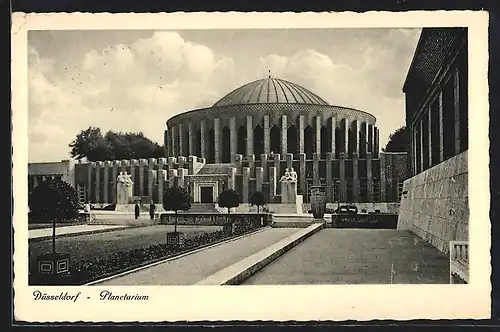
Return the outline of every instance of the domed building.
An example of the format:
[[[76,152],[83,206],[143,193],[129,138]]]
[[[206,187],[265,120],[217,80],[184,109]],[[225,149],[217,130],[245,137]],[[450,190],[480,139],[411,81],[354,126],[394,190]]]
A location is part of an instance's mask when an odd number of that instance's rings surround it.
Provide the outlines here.
[[[331,105],[314,93],[299,85],[285,80],[269,76],[246,84],[230,92],[210,107],[192,110],[172,117],[167,121],[164,136],[166,158],[99,162],[75,165],[75,182],[82,199],[104,204],[116,202],[116,179],[119,172],[128,172],[134,183],[133,193],[137,200],[160,203],[166,187],[176,185],[186,187],[190,192],[194,203],[216,204],[220,191],[231,188],[239,192],[243,204],[248,202],[253,192],[262,191],[269,203],[279,203],[280,188],[279,181],[286,168],[294,168],[298,176],[298,194],[303,196],[304,204],[309,201],[309,190],[311,186],[325,185],[328,202],[397,202],[406,174],[406,153],[379,153],[379,133],[374,116],[364,111],[346,107]]]

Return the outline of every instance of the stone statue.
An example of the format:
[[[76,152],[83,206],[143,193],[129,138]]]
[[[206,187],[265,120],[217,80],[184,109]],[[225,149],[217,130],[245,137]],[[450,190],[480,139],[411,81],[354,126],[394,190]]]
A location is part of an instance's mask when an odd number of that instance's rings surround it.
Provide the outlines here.
[[[117,178],[117,204],[129,204],[130,198],[132,198],[133,194],[133,182],[131,179],[131,175],[126,172],[120,172],[120,173]]]
[[[288,168],[286,168],[284,174],[280,179],[280,182],[290,181],[292,179],[291,176],[291,175]]]
[[[293,167],[292,167],[290,171],[290,176],[292,180],[296,182],[298,180],[298,176]]]

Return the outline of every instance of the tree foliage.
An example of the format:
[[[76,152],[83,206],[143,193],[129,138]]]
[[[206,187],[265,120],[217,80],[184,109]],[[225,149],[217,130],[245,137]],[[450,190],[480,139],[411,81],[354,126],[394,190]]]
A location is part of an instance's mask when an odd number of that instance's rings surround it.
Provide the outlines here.
[[[164,148],[158,144],[145,137],[142,132],[137,133],[125,132],[126,133],[109,131],[103,134],[100,128],[94,127],[90,127],[77,134],[76,138],[69,144],[71,156],[78,160],[85,159],[91,161],[151,158],[164,157]]]
[[[265,197],[263,193],[259,191],[256,191],[251,195],[250,200],[250,204],[253,206],[257,206],[258,210],[258,213],[260,213],[260,207],[265,205]]]
[[[238,193],[234,190],[232,189],[229,189],[222,191],[219,196],[219,206],[224,208],[228,208],[228,214],[230,209],[230,208],[234,208],[239,206],[240,202],[240,198]]]
[[[175,228],[174,232],[178,233],[177,232],[177,211],[188,211],[191,207],[191,198],[189,192],[184,188],[175,186],[169,188],[164,192],[163,197],[163,208],[167,211],[174,211],[176,215],[175,222]]]
[[[43,181],[32,191],[29,202],[30,212],[32,220],[41,221],[51,221],[55,219],[62,221],[71,219],[77,216],[79,204],[77,193],[75,189],[67,182],[57,179],[49,179],[44,181]]]
[[[408,134],[405,126],[401,126],[403,127],[398,128],[395,132],[390,135],[389,140],[386,146],[382,151],[385,152],[405,152],[407,151],[408,139]]]

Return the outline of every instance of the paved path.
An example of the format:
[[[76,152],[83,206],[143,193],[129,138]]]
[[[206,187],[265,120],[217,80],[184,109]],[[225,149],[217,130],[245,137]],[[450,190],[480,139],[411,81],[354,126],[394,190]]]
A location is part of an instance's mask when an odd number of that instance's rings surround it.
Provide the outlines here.
[[[343,229],[324,229],[309,238],[245,281],[242,285],[311,284],[390,284],[392,271],[392,283],[407,284],[428,284],[449,283],[449,264],[448,257],[407,231],[387,230]]]
[[[64,235],[68,234],[77,233],[93,232],[93,231],[109,229],[110,230],[114,229],[123,228],[127,226],[118,225],[77,225],[75,226],[65,226],[56,228],[56,235]],[[33,229],[29,230],[29,239],[34,238],[47,237],[52,235],[52,228],[42,228],[38,229]]]
[[[270,228],[263,231],[244,237],[240,239],[209,248],[180,258],[163,263],[97,284],[97,286],[110,285],[192,285],[205,278],[257,252],[298,231],[297,229],[276,229]]]

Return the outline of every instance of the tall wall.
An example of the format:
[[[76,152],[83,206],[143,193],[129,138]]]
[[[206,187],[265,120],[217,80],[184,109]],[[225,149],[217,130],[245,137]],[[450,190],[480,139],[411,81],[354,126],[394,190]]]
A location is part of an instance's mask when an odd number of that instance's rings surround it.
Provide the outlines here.
[[[466,151],[420,173],[404,182],[403,191],[398,222],[398,229],[411,231],[422,239],[446,254],[449,250],[449,241],[456,240],[468,241],[469,214],[468,191],[468,155]]]

